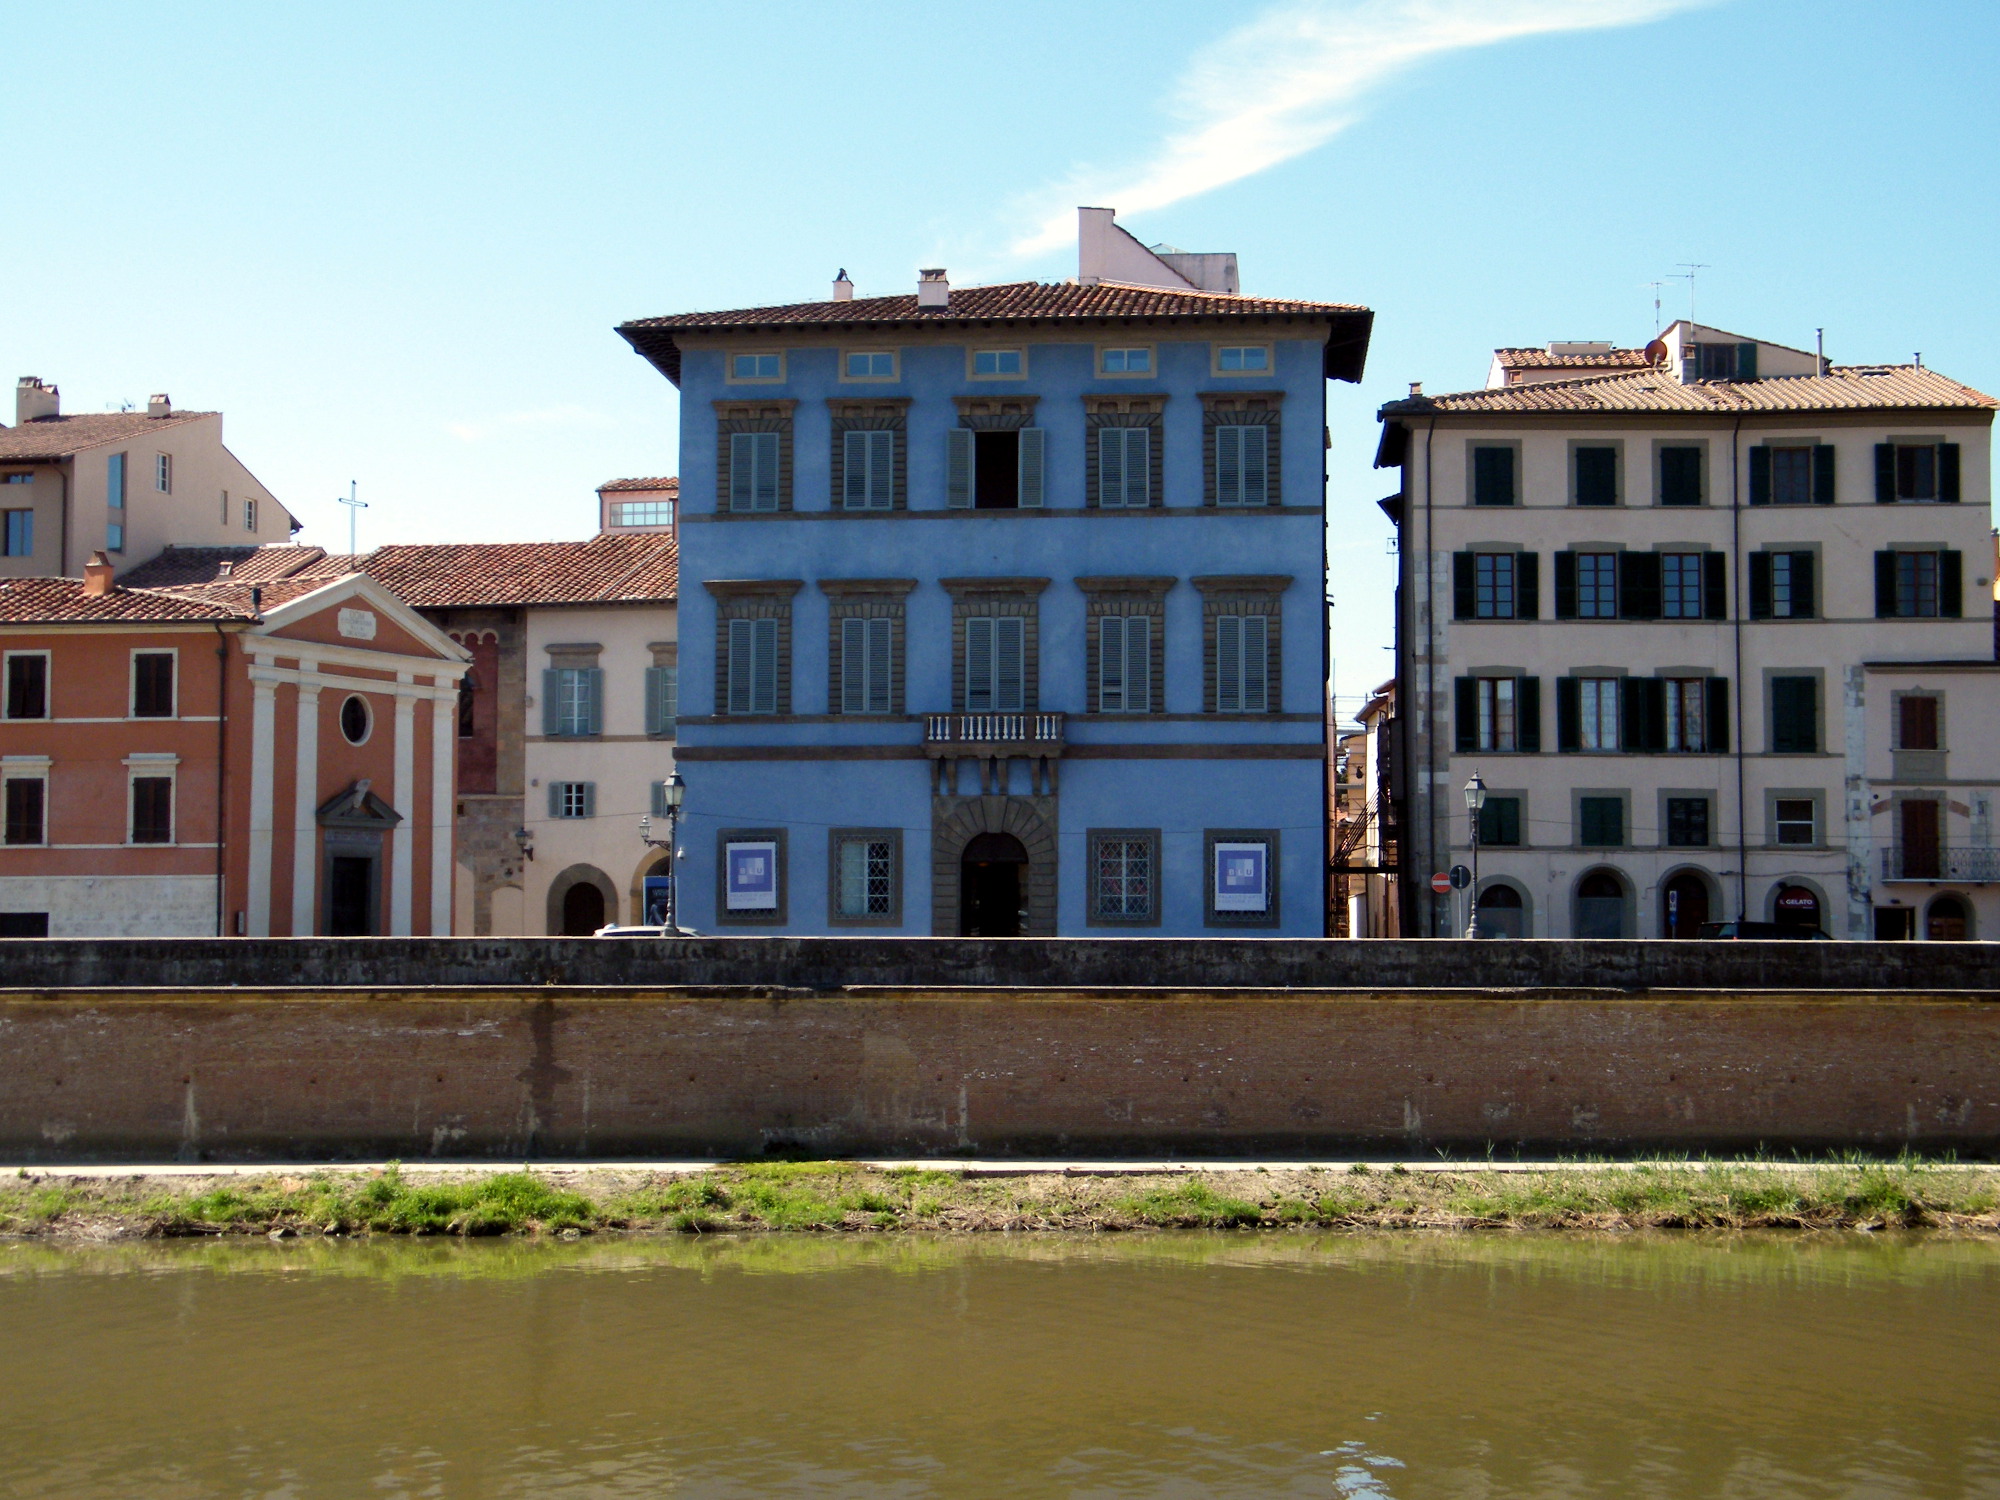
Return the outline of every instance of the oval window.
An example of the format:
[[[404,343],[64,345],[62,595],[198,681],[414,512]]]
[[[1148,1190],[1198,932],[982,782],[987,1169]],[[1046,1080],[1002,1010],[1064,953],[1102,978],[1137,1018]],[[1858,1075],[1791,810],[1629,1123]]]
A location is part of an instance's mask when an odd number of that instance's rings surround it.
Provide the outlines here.
[[[339,719],[342,734],[351,744],[360,745],[368,739],[372,723],[372,715],[367,701],[361,695],[352,695],[345,699],[341,707]]]

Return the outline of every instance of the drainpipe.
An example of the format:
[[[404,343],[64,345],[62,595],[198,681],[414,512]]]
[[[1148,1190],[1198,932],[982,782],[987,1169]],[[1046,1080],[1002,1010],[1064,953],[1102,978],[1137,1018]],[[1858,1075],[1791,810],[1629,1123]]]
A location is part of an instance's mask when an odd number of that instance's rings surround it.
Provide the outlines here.
[[[1436,424],[1435,412],[1427,428],[1424,450],[1424,496],[1425,538],[1423,552],[1424,583],[1423,600],[1426,613],[1425,650],[1425,691],[1422,704],[1426,767],[1424,808],[1427,846],[1431,853],[1430,867],[1438,868],[1435,783],[1437,754],[1435,675],[1435,562],[1433,554],[1433,494],[1432,445]],[[1429,926],[1437,937],[1436,899],[1432,899]],[[1405,868],[1402,876],[1407,885],[1412,873]]]
[[[1731,441],[1732,572],[1733,578],[1733,646],[1738,708],[1734,752],[1738,821],[1737,843],[1738,863],[1738,922],[1747,920],[1747,816],[1745,804],[1745,768],[1744,747],[1748,732],[1745,686],[1743,676],[1743,620],[1746,597],[1741,548],[1740,441],[1742,415],[1736,416]]]
[[[217,712],[216,852],[215,861],[216,936],[227,936],[226,885],[225,873],[227,732],[226,698],[228,639],[218,622],[215,627],[217,637],[218,687]]]
[[[69,464],[59,463],[56,468],[61,488],[60,505],[60,551],[58,576],[69,577],[69,544],[71,525],[70,481]]]

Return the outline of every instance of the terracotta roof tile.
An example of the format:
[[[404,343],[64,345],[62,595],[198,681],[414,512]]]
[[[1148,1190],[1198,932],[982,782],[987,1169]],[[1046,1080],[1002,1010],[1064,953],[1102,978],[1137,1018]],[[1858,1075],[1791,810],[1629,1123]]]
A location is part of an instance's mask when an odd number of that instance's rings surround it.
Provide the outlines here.
[[[170,545],[158,555],[121,575],[119,582],[130,587],[162,588],[203,584],[222,580],[226,564],[230,581],[259,583],[311,571],[317,573],[352,573],[352,559],[332,557],[318,546],[290,544],[260,545],[192,547]]]
[[[1360,305],[1263,298],[1137,286],[1109,281],[1091,285],[1027,282],[952,288],[948,308],[919,311],[915,294],[681,314],[628,321],[617,330],[671,380],[680,381],[680,351],[672,336],[678,331],[768,330],[817,327],[877,330],[921,326],[957,326],[993,322],[1028,322],[1170,318],[1232,318],[1299,317],[1334,320],[1337,328],[1327,347],[1328,377],[1359,380],[1373,314]]]
[[[628,478],[610,481],[598,487],[598,493],[647,492],[664,492],[677,494],[679,484],[678,477]]]
[[[260,608],[266,611],[329,586],[344,577],[352,576],[352,568],[333,571],[301,574],[260,583],[235,580],[177,587],[153,591],[187,601],[226,609],[248,616]]]
[[[1614,349],[1606,353],[1554,354],[1543,348],[1501,348],[1494,351],[1495,357],[1504,369],[1563,368],[1607,370],[1614,369],[1646,369],[1649,364],[1642,349]]]
[[[1943,409],[1992,410],[2000,401],[1926,368],[1902,365],[1833,367],[1827,375],[1789,376],[1739,382],[1711,381],[1680,383],[1664,372],[1560,380],[1401,399],[1380,407],[1381,416],[1441,413],[1675,412],[1717,415],[1876,409]]]
[[[0,461],[11,459],[52,459],[66,457],[78,451],[168,427],[217,416],[214,412],[176,411],[165,417],[154,418],[141,411],[69,415],[39,418],[13,427],[0,427]]]
[[[187,598],[158,590],[117,587],[99,597],[84,594],[84,580],[63,578],[19,578],[0,580],[0,624],[209,621],[250,618],[247,608],[238,608],[224,602]]]
[[[410,605],[421,608],[670,601],[676,597],[678,580],[677,540],[672,533],[606,533],[586,541],[510,544],[401,545],[382,548],[365,560],[366,571]]]

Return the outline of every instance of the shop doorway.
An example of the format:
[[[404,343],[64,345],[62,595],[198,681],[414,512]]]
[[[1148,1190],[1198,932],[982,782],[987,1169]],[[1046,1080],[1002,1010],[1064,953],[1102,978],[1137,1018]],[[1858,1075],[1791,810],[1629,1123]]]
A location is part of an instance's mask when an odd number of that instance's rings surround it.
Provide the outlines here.
[[[1925,936],[1929,941],[1963,941],[1971,937],[1968,907],[1962,897],[1948,894],[1938,897],[1930,903],[1925,920]]]
[[[1662,936],[1670,939],[1697,938],[1701,925],[1710,920],[1710,905],[1707,885],[1700,876],[1691,871],[1684,871],[1668,881],[1662,890]]]
[[[561,933],[566,936],[591,936],[604,926],[606,921],[606,905],[603,893],[595,884],[584,881],[573,885],[563,894]]]
[[[374,935],[375,858],[368,855],[334,854],[328,859],[327,934],[338,937]]]
[[[1824,927],[1819,899],[1816,893],[1809,888],[1798,885],[1787,885],[1780,888],[1773,899],[1773,920],[1780,925],[1820,929]]]
[[[1478,932],[1482,938],[1521,938],[1526,936],[1526,914],[1521,894],[1511,886],[1495,885],[1481,892],[1478,903]]]
[[[960,933],[965,936],[1019,937],[1025,924],[1027,853],[1021,842],[1010,834],[987,832],[969,841],[961,858]]]
[[[1576,895],[1576,936],[1580,938],[1625,938],[1625,893],[1623,885],[1617,876],[1607,871],[1599,870],[1586,875],[1578,884]]]

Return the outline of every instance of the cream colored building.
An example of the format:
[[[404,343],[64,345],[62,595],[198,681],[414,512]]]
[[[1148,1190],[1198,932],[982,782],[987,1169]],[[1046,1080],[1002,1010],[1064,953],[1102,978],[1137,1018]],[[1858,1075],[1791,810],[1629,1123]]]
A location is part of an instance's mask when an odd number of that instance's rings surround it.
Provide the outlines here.
[[[33,376],[20,378],[16,392],[16,424],[0,433],[0,577],[80,577],[89,554],[102,549],[120,571],[152,558],[169,545],[249,545],[287,540],[299,525],[223,443],[221,413],[175,411],[166,395],[154,395],[144,411],[63,415],[57,387]]]
[[[1827,366],[1813,353],[1682,322],[1655,343],[1641,372],[1605,345],[1610,373],[1512,379],[1498,357],[1489,389],[1388,403],[1378,465],[1401,468],[1401,492],[1385,504],[1401,532],[1398,646],[1406,932],[1441,935],[1465,929],[1464,901],[1430,893],[1428,876],[1473,859],[1463,787],[1476,771],[1489,790],[1478,863],[1482,931],[1547,937],[1691,935],[1707,920],[1814,922],[1833,936],[2000,937],[1991,803],[2000,783],[1989,444],[1994,399],[1918,365]]]

